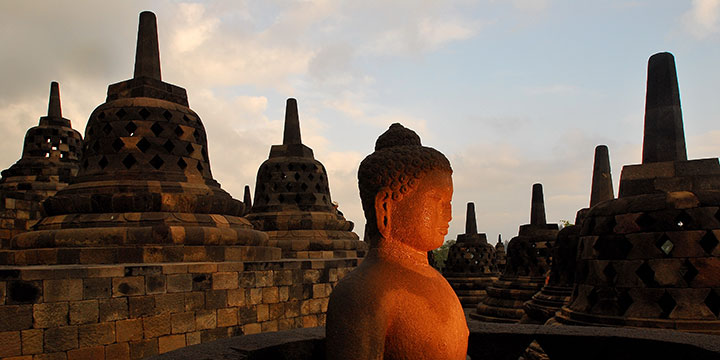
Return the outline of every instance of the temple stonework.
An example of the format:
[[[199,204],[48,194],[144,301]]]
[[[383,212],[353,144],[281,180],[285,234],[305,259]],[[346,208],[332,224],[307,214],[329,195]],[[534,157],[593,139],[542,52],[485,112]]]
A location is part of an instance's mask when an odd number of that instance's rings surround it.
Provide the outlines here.
[[[312,149],[303,144],[301,138],[297,103],[296,99],[288,99],[286,108],[283,145],[272,145],[268,159],[260,167],[258,171],[253,205],[247,217],[256,228],[268,234],[270,240],[269,245],[283,248],[283,257],[300,258],[339,258],[363,256],[367,246],[353,231],[353,223],[345,219],[334,207],[330,195],[328,176],[324,166],[314,158]]]
[[[518,235],[509,242],[507,250],[507,261],[505,269],[499,279],[487,288],[487,295],[470,316],[475,319],[483,321],[512,323],[519,322],[524,314],[523,304],[542,288],[545,283],[546,275],[550,269],[551,257],[550,250],[556,238],[558,230],[557,224],[547,224],[546,219],[542,188],[542,184],[534,184],[532,192],[530,224],[520,226]]]
[[[507,255],[505,250],[505,246],[502,240],[501,234],[498,234],[498,241],[495,246],[496,262],[498,269],[499,274],[503,273],[506,265],[506,259]]]
[[[577,251],[580,231],[585,217],[590,208],[600,203],[614,198],[608,150],[607,146],[601,145],[595,148],[591,193],[589,208],[582,209],[577,212],[574,225],[567,226],[560,230],[551,251],[552,255],[552,263],[548,283],[523,306],[527,316],[522,322],[542,324],[551,319],[560,308],[569,302],[574,288]]]
[[[78,162],[81,154],[82,140],[80,133],[72,129],[70,121],[62,116],[58,82],[51,83],[47,116],[41,117],[38,125],[28,129],[25,137],[21,159],[1,173],[0,186],[0,249],[9,247],[11,237],[27,230],[42,216],[41,202],[65,187],[78,172]]]
[[[718,209],[720,202],[720,165],[717,158],[694,160],[687,160],[677,78],[673,55],[659,52],[649,59],[642,164],[623,166],[618,198],[598,204],[588,211],[580,236],[576,281],[577,287],[570,304],[562,309],[557,318],[561,323],[664,328],[695,332],[720,333],[720,277],[716,274],[720,264]]]
[[[499,275],[495,255],[495,248],[487,242],[486,234],[477,232],[476,216],[474,203],[471,202],[467,204],[465,233],[458,235],[456,242],[449,248],[443,274],[455,291],[463,307],[469,307],[474,308],[486,294],[486,288],[498,279]]]

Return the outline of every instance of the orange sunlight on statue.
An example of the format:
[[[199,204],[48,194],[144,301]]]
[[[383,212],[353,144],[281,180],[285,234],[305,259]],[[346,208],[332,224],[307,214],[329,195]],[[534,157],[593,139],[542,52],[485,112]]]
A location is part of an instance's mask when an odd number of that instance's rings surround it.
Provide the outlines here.
[[[452,170],[447,159],[437,150],[422,146],[418,135],[399,124],[394,124],[377,140],[375,151],[361,163],[358,173],[360,193],[367,223],[365,236],[371,248],[361,265],[339,282],[331,295],[327,315],[327,359],[435,359],[462,360],[466,358],[468,331],[465,317],[459,300],[445,278],[428,264],[426,252],[442,245],[451,219]]]

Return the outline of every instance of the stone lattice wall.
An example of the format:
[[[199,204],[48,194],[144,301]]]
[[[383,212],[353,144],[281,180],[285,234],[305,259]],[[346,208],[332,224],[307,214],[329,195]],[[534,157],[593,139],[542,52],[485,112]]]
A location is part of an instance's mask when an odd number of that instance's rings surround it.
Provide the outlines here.
[[[334,284],[358,264],[358,259],[337,259],[333,260],[282,260],[266,262],[238,262],[104,265],[92,266],[63,265],[0,269],[0,359],[138,359],[183,347],[238,335],[324,325],[329,296]]]

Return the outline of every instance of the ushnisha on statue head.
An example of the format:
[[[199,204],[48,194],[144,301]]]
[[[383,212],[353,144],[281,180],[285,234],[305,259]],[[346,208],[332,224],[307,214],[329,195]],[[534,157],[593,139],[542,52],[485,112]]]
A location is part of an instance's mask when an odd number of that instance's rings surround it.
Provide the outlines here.
[[[452,169],[448,160],[443,154],[432,148],[422,146],[419,136],[413,131],[396,122],[377,139],[374,152],[366,157],[359,166],[358,175],[360,195],[366,220],[366,239],[372,248],[389,246],[388,242],[401,242],[419,251],[425,252],[441,246],[451,218],[450,202],[452,195]]]

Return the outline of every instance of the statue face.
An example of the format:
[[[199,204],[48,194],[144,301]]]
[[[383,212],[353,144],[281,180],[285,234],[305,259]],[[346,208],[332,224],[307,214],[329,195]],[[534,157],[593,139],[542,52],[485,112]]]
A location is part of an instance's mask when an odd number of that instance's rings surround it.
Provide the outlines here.
[[[438,248],[444,242],[444,238],[448,231],[449,222],[452,218],[451,211],[451,204],[453,189],[451,174],[444,171],[433,171],[420,179],[416,188],[398,201],[393,202],[390,211],[390,219],[389,234],[392,239],[400,241],[418,250],[423,252]]]

